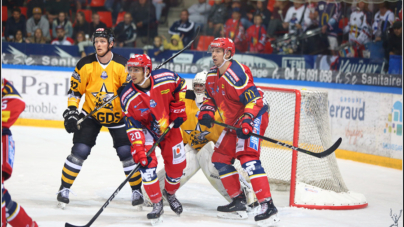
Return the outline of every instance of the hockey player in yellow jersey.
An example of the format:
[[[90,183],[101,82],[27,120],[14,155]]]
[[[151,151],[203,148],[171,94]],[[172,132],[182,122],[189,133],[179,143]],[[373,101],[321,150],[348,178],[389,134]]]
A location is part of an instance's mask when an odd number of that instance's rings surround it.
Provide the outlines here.
[[[201,168],[204,174],[212,185],[224,198],[230,202],[231,199],[222,184],[218,172],[211,162],[211,158],[214,150],[214,144],[216,143],[224,128],[216,124],[210,128],[203,126],[198,123],[198,119],[199,109],[205,98],[205,84],[207,72],[203,71],[204,72],[197,73],[192,82],[193,90],[187,90],[183,101],[185,102],[186,108],[187,119],[181,126],[181,130],[185,146],[187,165],[183,171],[183,175],[180,182],[180,188]],[[240,178],[241,184],[248,198],[248,204],[252,204],[254,201],[254,194],[249,185],[240,173]],[[165,173],[164,169],[161,169],[157,174],[159,179],[164,179]],[[215,120],[222,122],[220,115],[217,111],[215,114]],[[145,205],[148,206],[152,204],[145,194]]]
[[[58,207],[63,208],[69,203],[69,194],[71,186],[78,175],[84,162],[87,158],[96,142],[96,139],[102,127],[107,127],[113,139],[113,144],[120,161],[122,162],[125,175],[129,174],[135,166],[131,153],[131,144],[127,136],[124,121],[123,123],[122,111],[119,99],[116,99],[86,119],[82,122],[79,129],[77,125],[78,120],[82,118],[117,94],[118,90],[127,80],[127,74],[124,69],[128,60],[117,54],[111,52],[114,42],[114,35],[109,29],[99,28],[93,34],[93,43],[96,53],[86,56],[79,61],[71,77],[71,85],[68,94],[68,109],[63,113],[65,129],[69,133],[74,133],[73,138],[73,146],[70,154],[66,159],[62,172],[61,186],[57,195]],[[129,181],[132,191],[132,206],[143,205],[143,198],[141,190],[141,177],[139,172],[136,172]],[[85,100],[82,109],[80,114],[78,110],[80,101],[83,95],[85,95]]]

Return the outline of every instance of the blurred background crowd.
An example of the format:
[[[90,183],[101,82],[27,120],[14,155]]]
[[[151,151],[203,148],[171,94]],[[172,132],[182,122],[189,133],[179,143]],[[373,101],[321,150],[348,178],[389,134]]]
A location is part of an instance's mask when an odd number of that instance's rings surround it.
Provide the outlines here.
[[[190,48],[199,51],[206,51],[209,44],[216,37],[228,37],[233,39],[238,53],[287,54],[319,54],[366,58],[371,55],[387,58],[391,54],[402,55],[402,1],[390,1],[378,0],[356,1],[349,0],[343,1],[332,0],[322,1],[295,0],[291,1],[263,0],[2,0],[2,37],[5,42],[47,43],[59,45],[78,45],[81,55],[85,57],[84,46],[92,46],[91,35],[98,28],[111,28],[116,38],[115,47],[131,48],[156,49],[155,55],[165,50],[180,50],[191,41],[197,28],[201,27],[201,35]]]

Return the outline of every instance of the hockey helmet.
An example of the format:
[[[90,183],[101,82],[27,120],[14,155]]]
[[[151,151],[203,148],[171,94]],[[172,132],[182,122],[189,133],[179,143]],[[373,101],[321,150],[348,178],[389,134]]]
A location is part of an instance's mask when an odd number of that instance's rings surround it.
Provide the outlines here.
[[[207,74],[207,71],[203,71],[198,73],[197,73],[195,77],[192,81],[192,85],[194,93],[195,93],[196,97],[195,101],[198,103],[204,102],[203,101],[205,97],[205,86]],[[195,87],[196,84],[202,85],[202,88],[201,86]]]
[[[147,68],[149,68],[150,72],[152,69],[152,62],[149,56],[145,54],[136,54],[128,60],[126,67],[126,73],[127,73],[131,72],[129,70],[130,67],[140,67],[144,68],[145,73]]]
[[[217,38],[212,41],[208,48],[208,52],[211,53],[212,49],[215,48],[221,48],[225,51],[224,52],[226,56],[227,51],[231,51],[230,58],[235,54],[235,46],[233,40],[229,39],[231,38],[226,38],[222,37],[221,38]]]

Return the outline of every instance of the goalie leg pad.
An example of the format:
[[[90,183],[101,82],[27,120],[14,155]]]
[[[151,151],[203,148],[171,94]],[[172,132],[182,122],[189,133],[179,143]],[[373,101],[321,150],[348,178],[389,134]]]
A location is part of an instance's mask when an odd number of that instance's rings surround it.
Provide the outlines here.
[[[132,191],[135,190],[139,190],[141,187],[142,178],[139,170],[132,175],[132,176],[129,181]],[[124,172],[126,177],[128,176],[130,172],[134,169],[136,165],[133,160],[132,156],[130,156],[126,161],[122,161]]]
[[[80,157],[75,155],[75,153],[71,153],[66,159],[64,166],[62,170],[62,179],[61,177],[62,186],[66,188],[70,188],[74,182],[78,175],[82,167],[84,161],[85,160]]]
[[[268,179],[264,169],[261,164],[261,161],[257,159],[258,160],[253,160],[245,162],[245,158],[241,158],[240,160],[242,164],[243,169],[247,172],[250,178],[251,183],[255,193],[258,201],[261,202],[265,200],[267,198],[271,197],[270,189]]]
[[[213,162],[213,164],[218,171],[219,172],[219,176],[224,187],[227,191],[228,195],[232,198],[240,194],[241,192],[239,177],[237,170],[231,165],[223,163],[217,162]]]

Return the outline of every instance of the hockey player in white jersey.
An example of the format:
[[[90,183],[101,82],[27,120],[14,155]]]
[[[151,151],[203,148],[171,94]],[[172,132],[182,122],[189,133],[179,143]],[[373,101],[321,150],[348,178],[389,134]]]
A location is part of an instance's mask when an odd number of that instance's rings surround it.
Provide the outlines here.
[[[220,135],[223,130],[223,126],[215,125],[211,128],[199,125],[197,117],[199,113],[199,109],[205,98],[205,84],[207,72],[204,71],[196,74],[196,75],[192,82],[193,90],[187,90],[183,101],[185,102],[186,108],[187,120],[181,125],[181,129],[185,146],[187,165],[183,172],[183,175],[180,182],[180,187],[181,187],[201,169],[206,177],[214,188],[229,202],[232,201],[222,183],[217,170],[213,165],[211,161],[211,158],[214,151],[214,146]],[[248,176],[242,169],[239,169],[240,175],[240,182],[247,198],[248,210],[251,214],[257,211],[258,205],[255,195],[250,185],[242,175]],[[164,179],[165,173],[164,168],[157,173],[159,179]],[[151,204],[150,199],[145,196],[144,194],[145,206],[150,206]],[[216,111],[215,118],[217,121],[221,121],[220,115]]]

